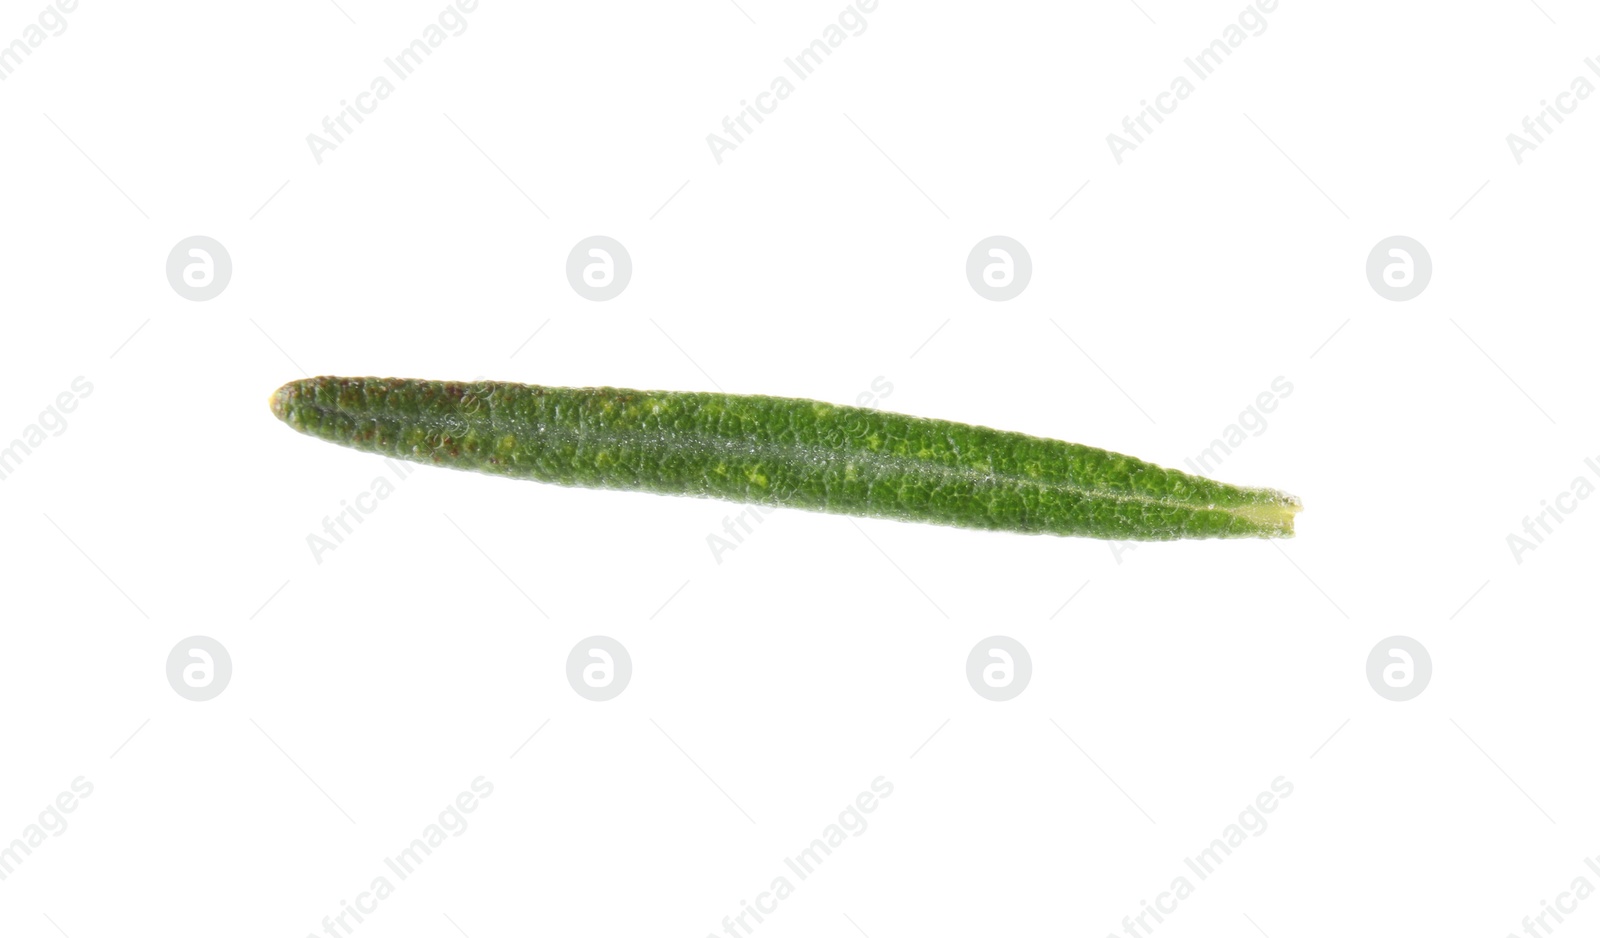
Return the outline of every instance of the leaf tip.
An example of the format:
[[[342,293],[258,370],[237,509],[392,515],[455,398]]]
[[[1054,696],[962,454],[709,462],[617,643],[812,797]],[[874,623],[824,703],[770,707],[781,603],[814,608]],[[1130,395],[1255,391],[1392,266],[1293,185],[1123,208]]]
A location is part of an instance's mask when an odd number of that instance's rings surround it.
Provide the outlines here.
[[[289,382],[276,389],[269,398],[269,405],[272,412],[280,421],[288,422],[291,403],[298,391],[298,382]]]

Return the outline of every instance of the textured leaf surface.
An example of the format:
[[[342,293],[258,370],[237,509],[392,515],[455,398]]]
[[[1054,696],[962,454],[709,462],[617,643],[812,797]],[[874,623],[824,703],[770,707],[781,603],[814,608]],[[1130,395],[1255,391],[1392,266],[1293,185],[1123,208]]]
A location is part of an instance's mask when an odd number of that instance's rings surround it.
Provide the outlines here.
[[[714,393],[640,391],[610,388],[560,388],[499,382],[448,382],[385,378],[320,377],[287,383],[272,396],[273,413],[300,432],[349,447],[418,462],[572,486],[635,490],[984,529],[1130,540],[1291,536],[1299,500],[1274,490],[1231,486],[1092,447],[969,425],[799,399]]]

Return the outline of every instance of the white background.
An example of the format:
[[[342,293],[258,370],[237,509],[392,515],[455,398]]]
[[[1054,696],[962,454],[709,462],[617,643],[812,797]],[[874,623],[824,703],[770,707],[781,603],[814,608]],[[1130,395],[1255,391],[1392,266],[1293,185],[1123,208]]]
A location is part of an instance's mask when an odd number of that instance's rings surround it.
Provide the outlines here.
[[[715,934],[879,775],[894,794],[760,926],[757,935],[1115,934],[1277,777],[1294,791],[1156,935],[1507,935],[1564,891],[1600,850],[1593,755],[1595,499],[1517,562],[1506,539],[1600,459],[1593,418],[1596,99],[1585,102],[1519,166],[1504,139],[1600,56],[1600,16],[1573,0],[1457,5],[1287,1],[1120,166],[1105,139],[1236,19],[1242,2],[880,4],[853,35],[720,165],[704,140],[839,16],[842,1],[534,4],[489,0],[319,166],[305,140],[438,16],[442,2],[89,3],[2,82],[0,443],[20,435],[78,375],[94,390],[3,482],[0,842],[16,837],[79,775],[94,792],[0,884],[0,935],[314,935],[479,775],[495,791],[355,932],[359,936]],[[315,561],[306,538],[385,470],[379,459],[297,436],[271,417],[268,393],[304,372],[765,393],[852,403],[881,377],[884,408],[1070,439],[1182,467],[1281,375],[1294,391],[1214,474],[1296,493],[1305,503],[1294,541],[1152,543],[1121,554],[1102,541],[996,534],[779,511],[718,563],[706,541],[736,509],[723,503],[549,487],[420,467],[336,550]],[[633,283],[611,302],[585,301],[565,281],[566,253],[593,233],[618,238],[633,256]],[[984,301],[965,282],[966,253],[994,233],[1019,239],[1033,258],[1033,281],[1011,302]],[[1365,279],[1367,252],[1395,233],[1418,238],[1434,259],[1432,284],[1409,303],[1383,300]],[[1414,636],[1432,652],[1433,681],[1417,699],[1394,704],[1367,685],[1367,652],[1389,635]],[[233,256],[233,280],[216,300],[186,301],[165,280],[167,252],[196,233],[219,239]],[[579,698],[562,673],[569,650],[598,633],[631,650],[633,683],[606,704]],[[1006,704],[979,698],[964,677],[968,651],[997,633],[1027,645],[1033,683]],[[205,704],[181,699],[163,672],[175,642],[211,635],[232,652],[232,684]],[[43,2],[5,0],[0,43],[21,37]],[[1600,901],[1586,899],[1558,930],[1600,928]]]

